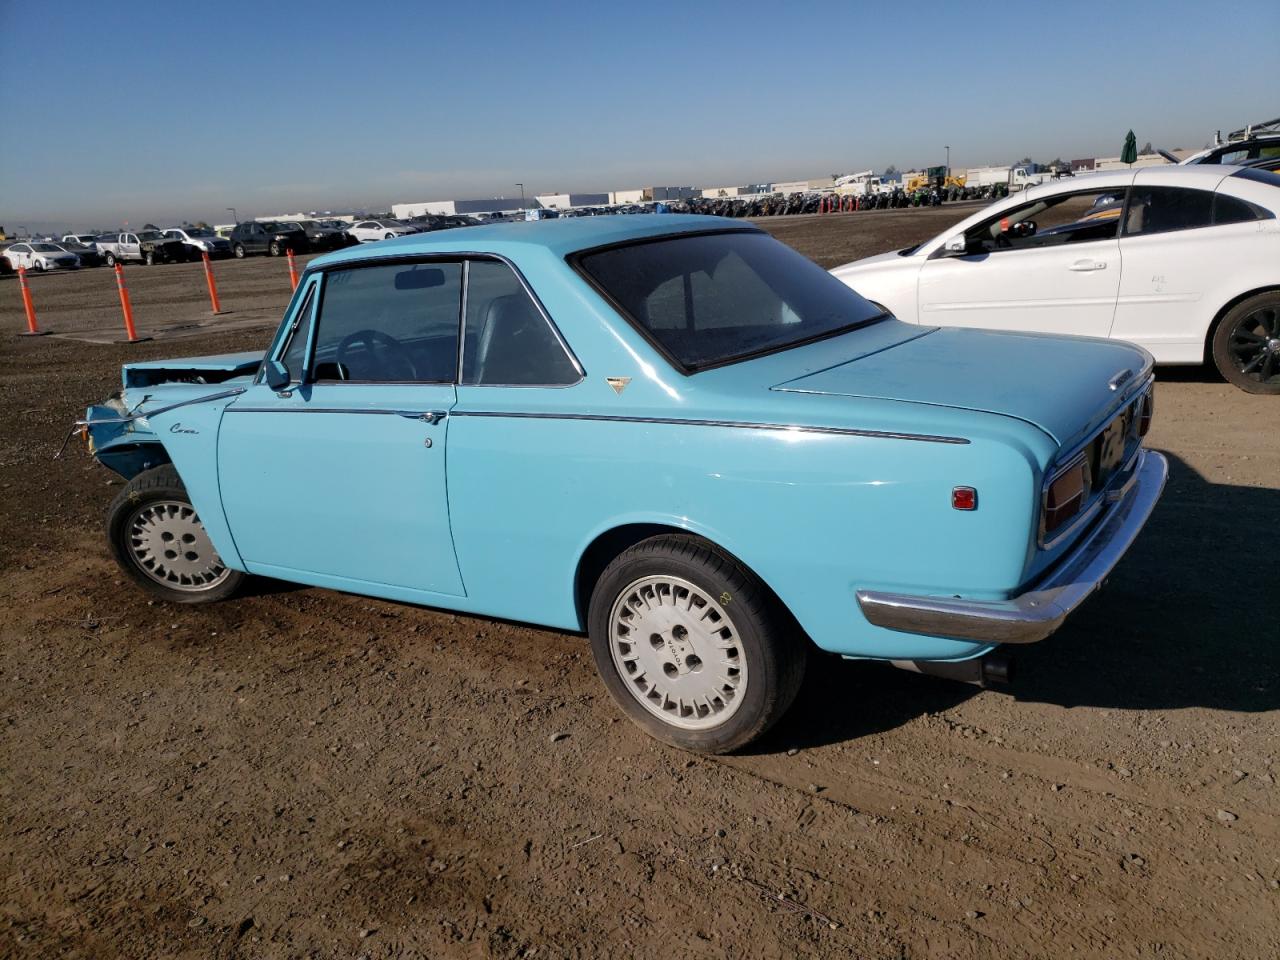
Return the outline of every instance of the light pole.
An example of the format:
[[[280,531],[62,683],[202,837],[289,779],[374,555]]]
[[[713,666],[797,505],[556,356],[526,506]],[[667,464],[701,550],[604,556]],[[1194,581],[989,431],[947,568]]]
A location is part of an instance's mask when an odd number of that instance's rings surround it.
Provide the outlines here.
[[[520,188],[521,204],[520,209],[524,210],[525,202],[524,183],[517,183],[516,186]]]
[[[949,145],[945,145],[946,155],[946,173],[947,177],[950,177],[950,168],[949,153],[950,149]]]
[[[229,207],[225,209],[233,214],[233,219],[237,224],[239,223],[238,216],[234,207]]]

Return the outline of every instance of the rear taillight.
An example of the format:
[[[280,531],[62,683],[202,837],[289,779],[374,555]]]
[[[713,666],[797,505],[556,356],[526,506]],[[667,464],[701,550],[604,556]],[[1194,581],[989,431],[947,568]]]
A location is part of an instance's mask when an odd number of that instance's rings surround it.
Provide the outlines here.
[[[1043,531],[1046,536],[1065,525],[1079,513],[1089,496],[1092,471],[1087,458],[1082,455],[1064,470],[1060,472],[1047,489],[1045,493],[1043,515]]]
[[[1138,435],[1143,438],[1148,432],[1152,422],[1154,411],[1154,389],[1149,389],[1143,396],[1139,403],[1138,418]]]

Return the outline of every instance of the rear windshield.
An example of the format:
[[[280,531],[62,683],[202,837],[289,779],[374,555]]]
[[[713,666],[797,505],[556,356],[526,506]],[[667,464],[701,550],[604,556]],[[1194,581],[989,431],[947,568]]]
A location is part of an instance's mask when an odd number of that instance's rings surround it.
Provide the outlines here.
[[[686,373],[728,363],[838,334],[882,317],[881,311],[806,257],[759,231],[743,231],[673,237],[590,252],[577,257],[577,267],[620,307],[626,318]]]

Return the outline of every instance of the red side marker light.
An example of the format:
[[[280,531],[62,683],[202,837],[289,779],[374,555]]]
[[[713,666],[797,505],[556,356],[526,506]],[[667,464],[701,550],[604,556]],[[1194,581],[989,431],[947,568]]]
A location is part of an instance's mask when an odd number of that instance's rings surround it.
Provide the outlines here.
[[[957,486],[952,489],[951,504],[954,509],[965,511],[975,510],[977,505],[977,492],[975,488],[964,486]]]

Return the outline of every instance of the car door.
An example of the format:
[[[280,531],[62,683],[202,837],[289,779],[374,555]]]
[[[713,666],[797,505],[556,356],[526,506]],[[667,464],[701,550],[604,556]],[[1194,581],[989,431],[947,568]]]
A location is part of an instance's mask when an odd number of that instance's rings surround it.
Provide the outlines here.
[[[940,248],[921,268],[918,291],[919,321],[924,324],[1042,332],[1106,337],[1111,329],[1121,272],[1121,254],[1117,231],[1124,187],[1081,191],[1047,191],[967,230],[968,254],[950,257]]]
[[[1246,255],[1255,235],[1253,224],[1213,226],[1215,177],[1206,177],[1201,189],[1172,185],[1184,181],[1163,170],[1139,171],[1129,196],[1120,241],[1125,263],[1112,336],[1143,345],[1161,362],[1202,362],[1207,328],[1216,311],[1240,290],[1206,298],[1208,293],[1233,276],[1233,264]]]
[[[406,591],[464,596],[450,530],[445,474],[448,415],[454,404],[461,301],[461,262],[422,260],[342,265],[311,278],[294,299],[300,306],[272,354],[289,366],[291,383],[279,390],[259,381],[227,408],[219,435],[219,476],[225,513],[238,550],[251,572],[382,595]]]
[[[141,245],[136,235],[129,233],[121,236],[121,259],[141,259]]]

